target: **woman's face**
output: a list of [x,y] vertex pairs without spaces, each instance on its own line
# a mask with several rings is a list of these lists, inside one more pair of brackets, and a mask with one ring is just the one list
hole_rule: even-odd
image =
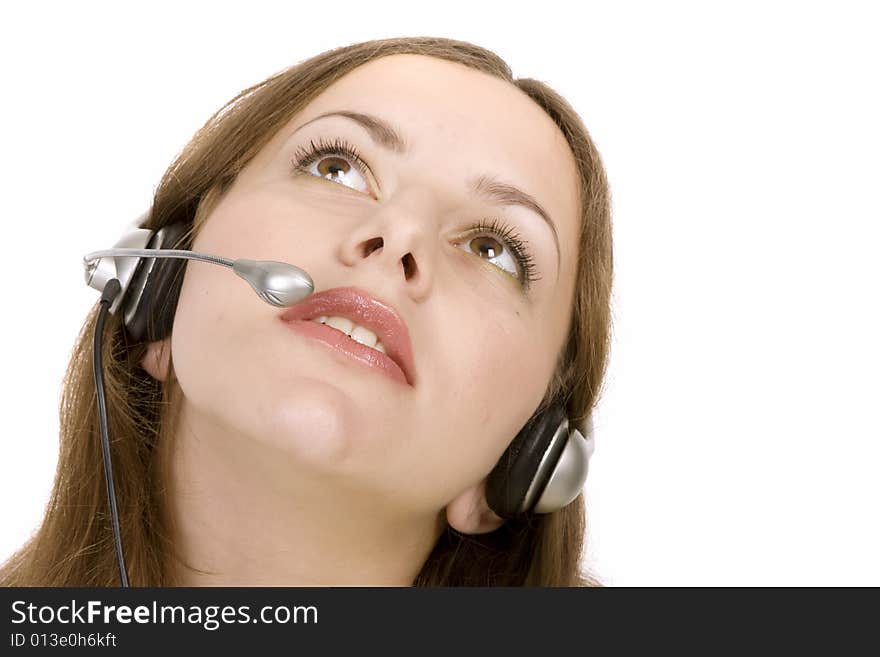
[[[394,55],[370,62],[341,78],[303,109],[247,165],[207,219],[191,248],[228,257],[284,261],[305,269],[313,278],[316,292],[345,285],[360,288],[395,309],[408,327],[415,367],[415,385],[402,384],[295,331],[278,318],[283,310],[266,304],[232,271],[200,262],[188,262],[171,337],[173,366],[189,412],[214,431],[201,437],[232,436],[272,450],[294,472],[308,472],[346,485],[406,513],[437,513],[459,494],[482,481],[539,403],[548,384],[571,321],[579,217],[578,182],[574,158],[562,134],[541,108],[511,84],[453,62],[417,55]],[[555,232],[536,210],[475,193],[471,185],[482,175],[515,186],[533,197],[555,225]],[[535,280],[524,289],[516,256],[502,234],[468,233],[475,224],[495,218],[513,229],[533,261]],[[291,162],[313,143],[344,144],[357,150],[365,170],[344,150],[308,159],[304,172],[294,173]],[[383,130],[371,131],[352,118],[320,114],[351,111],[391,125],[406,147],[394,147]]]

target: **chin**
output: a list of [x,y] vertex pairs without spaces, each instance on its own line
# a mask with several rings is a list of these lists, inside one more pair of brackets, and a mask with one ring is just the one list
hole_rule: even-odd
[[294,465],[302,465],[305,469],[329,472],[339,472],[363,459],[357,455],[364,447],[365,432],[369,430],[370,420],[348,392],[322,378],[298,377],[286,391],[276,391],[270,400],[252,404],[250,408],[258,414],[253,420],[260,429],[256,432],[255,439],[289,455]]

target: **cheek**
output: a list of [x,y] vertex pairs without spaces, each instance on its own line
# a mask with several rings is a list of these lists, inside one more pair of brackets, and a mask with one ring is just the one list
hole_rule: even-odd
[[472,409],[473,414],[492,422],[497,427],[502,418],[520,415],[524,406],[529,406],[529,400],[539,396],[544,388],[546,348],[533,340],[531,332],[521,325],[514,325],[515,322],[491,321],[482,316],[474,325],[480,329],[468,331],[472,339],[458,343],[466,346],[459,350],[459,356],[454,362],[458,369],[454,374],[458,381],[467,382],[465,389],[469,392],[470,403],[465,407]]
[[[274,361],[267,342],[254,337],[272,322],[274,309],[259,299],[248,284],[228,268],[197,261],[188,261],[175,314],[172,336],[172,354],[176,376],[187,402],[203,412],[230,419],[247,417],[248,413],[257,414],[255,402],[263,403],[265,390],[269,383],[266,376],[261,376]],[[243,212],[242,194],[231,192],[213,211],[194,242],[193,250],[230,257],[261,257],[266,250],[264,230],[243,231],[240,227],[247,222],[249,215]],[[258,202],[252,215],[260,218]]]
[[433,416],[438,434],[432,444],[434,463],[441,464],[450,488],[445,492],[453,495],[486,475],[515,436],[532,414],[543,396],[552,368],[553,359],[549,346],[532,340],[530,331],[516,317],[510,322],[489,320],[485,315],[450,326],[443,343],[448,354],[443,367],[437,371],[438,392]]
[[225,385],[231,370],[235,369],[234,362],[241,354],[241,349],[230,349],[230,317],[233,311],[238,286],[230,286],[226,271],[207,263],[188,263],[177,306],[172,333],[172,355],[176,376],[187,399],[197,405],[203,405],[222,397],[221,403],[228,403],[229,386]]

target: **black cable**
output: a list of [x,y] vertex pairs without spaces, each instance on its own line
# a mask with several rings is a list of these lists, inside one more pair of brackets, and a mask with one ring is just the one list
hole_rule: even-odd
[[117,559],[122,587],[128,587],[129,585],[123,550],[116,499],[110,448],[103,375],[102,354],[102,337],[105,318],[112,303],[121,290],[121,283],[115,278],[109,281],[104,287],[100,301],[100,307],[96,322],[93,346],[93,367],[96,386],[105,480],[110,511]]

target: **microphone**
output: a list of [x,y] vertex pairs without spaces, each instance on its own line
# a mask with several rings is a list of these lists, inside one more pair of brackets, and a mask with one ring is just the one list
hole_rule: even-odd
[[115,271],[104,271],[99,267],[100,259],[106,257],[178,258],[202,261],[229,267],[240,277],[248,282],[261,299],[274,306],[283,307],[294,305],[314,292],[314,284],[312,278],[302,269],[290,264],[274,261],[261,261],[246,259],[231,259],[219,256],[186,250],[166,249],[113,248],[91,252],[83,257],[86,283],[102,292],[110,278],[117,278]]

